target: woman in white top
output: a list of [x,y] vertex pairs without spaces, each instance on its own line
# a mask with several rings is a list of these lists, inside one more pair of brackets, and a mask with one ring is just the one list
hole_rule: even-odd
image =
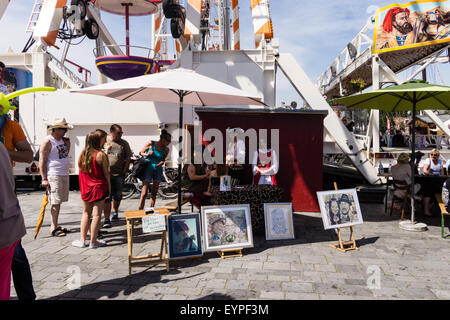
[[426,159],[424,163],[423,169],[423,173],[426,175],[444,175],[444,164],[443,160],[439,159],[440,154],[438,150],[434,148],[431,152],[431,154],[430,158]]
[[261,148],[254,152],[252,163],[252,170],[254,178],[253,180],[253,184],[262,184],[277,185],[275,177],[279,169],[279,165],[276,152],[272,150],[269,143],[267,143],[265,148],[265,143],[260,144]]
[[[423,170],[424,175],[437,175],[444,176],[444,165],[443,160],[439,159],[440,153],[436,148],[431,151],[431,157],[425,160]],[[442,185],[437,185],[431,181],[423,187],[424,198],[423,196],[424,215],[428,216],[432,216],[430,209],[430,204],[431,198],[437,193],[441,193]]]

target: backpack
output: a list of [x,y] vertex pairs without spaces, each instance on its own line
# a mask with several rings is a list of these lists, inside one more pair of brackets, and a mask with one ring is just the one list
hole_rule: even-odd
[[137,178],[141,180],[143,179],[146,169],[146,168],[148,164],[145,158],[146,157],[139,157],[133,165],[132,172],[133,177]]

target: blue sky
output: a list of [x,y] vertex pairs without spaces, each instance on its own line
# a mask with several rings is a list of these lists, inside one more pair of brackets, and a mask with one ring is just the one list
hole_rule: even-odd
[[[345,47],[358,33],[378,8],[394,3],[395,1],[375,0],[316,0],[312,1],[300,0],[271,0],[271,10],[274,29],[274,36],[280,39],[280,51],[293,54],[309,76],[314,81],[330,66],[332,62]],[[24,46],[29,36],[24,32],[35,0],[13,0],[0,22],[0,32],[3,40],[0,44],[0,52],[4,52],[10,47],[16,52],[20,52]],[[68,58],[90,69],[93,73],[91,82],[97,82],[97,72],[92,51],[94,47],[94,41],[87,39],[78,46],[73,46],[69,54]],[[144,17],[132,17],[131,22],[131,45],[151,47],[151,16]],[[253,31],[250,8],[250,0],[240,0],[240,11],[241,49],[249,49],[253,47]],[[124,17],[102,13],[102,18],[119,44],[125,44],[125,22]],[[277,83],[277,105],[282,101],[289,103],[294,100],[300,101],[298,95],[292,88],[280,71]],[[428,80],[435,83],[442,84],[441,77],[445,85],[450,85],[450,67],[449,63],[429,68]],[[59,43],[61,50],[50,49],[59,58],[64,44]],[[405,78],[413,72],[409,70],[400,76]],[[402,4],[408,1],[397,1]]]

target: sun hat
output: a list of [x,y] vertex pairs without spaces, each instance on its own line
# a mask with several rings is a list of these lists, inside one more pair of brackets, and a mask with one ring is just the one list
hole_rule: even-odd
[[225,214],[221,213],[213,213],[209,218],[209,223],[212,225],[216,222],[220,220],[223,220],[221,221],[225,222],[226,218]]
[[408,161],[409,159],[409,154],[405,153],[400,153],[397,159],[397,161]]
[[73,126],[67,122],[65,118],[63,117],[61,118],[56,118],[52,123],[48,125],[48,129],[64,128],[67,129],[73,129]]

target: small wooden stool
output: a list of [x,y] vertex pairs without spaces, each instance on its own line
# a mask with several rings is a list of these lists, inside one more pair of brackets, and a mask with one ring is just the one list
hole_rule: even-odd
[[[132,256],[134,230],[135,220],[140,219],[147,216],[144,210],[138,210],[136,211],[127,211],[124,213],[125,215],[127,226],[128,253],[129,269],[129,273],[131,276],[132,267],[153,265],[160,264],[165,264],[167,272],[169,272],[169,264],[167,242],[167,234],[166,230],[162,231],[161,238],[161,248],[159,254],[151,254],[143,256]],[[164,208],[155,208],[155,213],[159,214],[170,215],[172,214],[166,209]]]
[[450,215],[449,211],[448,213],[443,202],[441,194],[435,194],[435,196],[438,202],[441,212],[441,236],[442,238],[446,238],[450,237],[450,233],[449,235],[445,235],[445,221],[444,217],[446,216],[450,216]]

